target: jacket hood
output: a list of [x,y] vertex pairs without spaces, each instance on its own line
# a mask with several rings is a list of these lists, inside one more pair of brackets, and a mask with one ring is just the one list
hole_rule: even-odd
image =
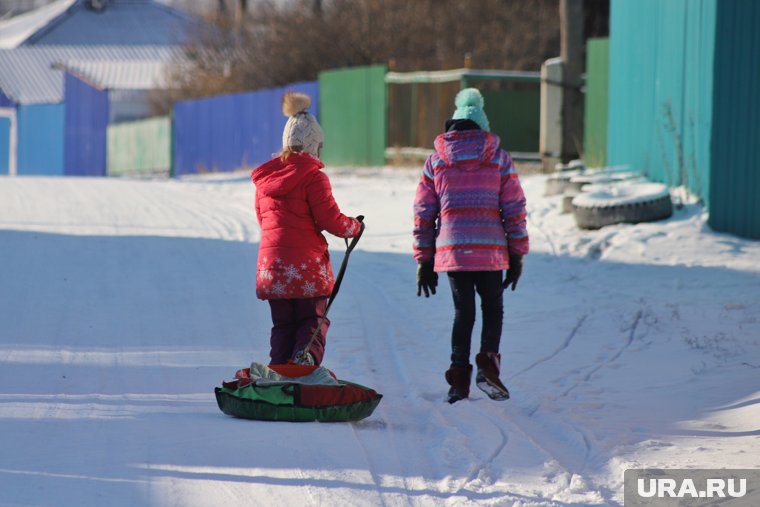
[[435,150],[441,159],[445,162],[451,164],[455,164],[461,162],[478,162],[489,161],[493,159],[499,147],[500,140],[497,135],[481,130],[454,130],[437,136],[434,143]]
[[286,162],[282,162],[278,157],[254,169],[251,174],[252,181],[263,194],[274,197],[282,196],[289,193],[305,179],[314,174],[324,167],[323,163],[309,154],[295,153],[290,155]]

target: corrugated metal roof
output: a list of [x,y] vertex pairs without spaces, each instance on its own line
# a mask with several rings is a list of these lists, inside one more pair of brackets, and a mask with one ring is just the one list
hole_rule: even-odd
[[165,88],[165,75],[171,63],[153,60],[134,60],[116,61],[92,60],[90,61],[69,61],[62,65],[64,69],[101,89],[138,90],[158,89]]
[[8,48],[37,45],[84,45],[88,46],[109,45],[174,45],[186,42],[194,28],[203,22],[193,16],[153,0],[110,0],[101,2],[106,6],[99,10],[91,8],[88,0],[58,0],[52,4],[7,20],[0,23],[0,48]]
[[76,0],[58,0],[47,5],[20,15],[12,17],[6,20],[0,21],[0,49],[16,48],[32,35],[42,29],[58,17],[65,13],[69,8],[76,3]]
[[43,47],[23,47],[7,50],[0,50],[0,88],[7,97],[21,104],[46,103],[58,103],[63,101],[63,71],[53,68],[53,64],[64,64],[68,62],[99,61],[145,61],[170,62],[178,48],[162,46],[95,46],[89,47],[73,46],[47,46]]

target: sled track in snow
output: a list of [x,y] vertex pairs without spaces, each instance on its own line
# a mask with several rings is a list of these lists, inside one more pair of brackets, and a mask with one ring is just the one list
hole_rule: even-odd
[[[242,209],[231,204],[224,207],[225,213],[215,213],[215,209],[210,210],[198,204],[194,198],[196,194],[192,194],[181,200],[177,199],[172,200],[172,204],[182,210],[185,217],[193,218],[193,222],[205,225],[204,230],[209,229],[213,230],[219,239],[248,242],[259,237],[254,226],[255,218],[252,205],[250,210]],[[218,187],[205,188],[210,192],[220,193]],[[165,204],[159,202],[154,204],[159,208]]]
[[[366,345],[366,349],[372,356],[375,362],[380,358],[387,358],[390,350],[390,361],[383,360],[383,364],[378,365],[379,369],[388,362],[394,371],[393,375],[397,376],[405,386],[413,385],[406,373],[402,360],[397,351],[398,345],[395,340],[393,330],[386,324],[371,322],[375,317],[375,312],[365,310],[365,305],[369,304],[367,294],[363,293],[363,297],[356,298],[363,329],[362,337]],[[352,423],[352,430],[359,446],[361,447],[370,472],[382,503],[386,504],[383,492],[381,488],[381,478],[377,472],[377,464],[373,462],[366,446],[356,431],[356,427]],[[377,288],[373,280],[357,270],[352,275],[361,278],[365,281],[364,288],[369,288],[381,297],[385,308],[393,307],[384,291]],[[390,430],[389,434],[394,443],[395,451],[394,455],[398,460],[400,466],[404,466],[405,461],[398,452],[400,446],[395,432]],[[387,347],[377,347],[377,340],[373,340],[372,335],[382,328],[383,339],[387,341]],[[403,488],[411,494],[415,490],[410,485],[407,478],[408,474],[404,472],[401,476]],[[377,410],[381,413],[385,412],[385,407],[381,404]],[[387,424],[392,429],[393,423]]]
[[[364,279],[366,283],[362,284],[365,288],[369,287],[378,297],[382,301],[383,307],[394,316],[386,319],[384,335],[388,341],[387,346],[378,349],[376,340],[369,339],[369,334],[377,330],[379,326],[370,326],[365,322],[365,333],[364,338],[374,358],[390,355],[392,367],[402,380],[405,386],[409,387],[414,399],[425,406],[418,411],[426,414],[429,421],[432,417],[442,429],[454,432],[466,440],[471,439],[473,435],[462,431],[460,427],[452,423],[450,417],[445,416],[441,409],[445,406],[442,394],[440,403],[433,402],[417,389],[405,373],[407,367],[397,352],[399,348],[396,336],[398,330],[404,335],[413,336],[424,333],[425,329],[417,326],[414,319],[400,311],[398,305],[392,303],[385,290],[377,285],[367,276],[359,273],[357,276]],[[466,487],[481,474],[481,472],[493,463],[506,447],[509,441],[507,433],[491,416],[483,415],[497,431],[500,436],[500,441],[492,450],[485,460],[473,456],[473,462],[477,463],[459,484],[448,491],[438,490],[442,493],[467,496],[468,491]],[[428,469],[435,470],[437,461],[434,457],[430,456],[426,459]],[[406,327],[405,331],[398,328],[397,322],[403,322]],[[426,481],[429,488],[434,489],[435,483]],[[364,293],[364,298],[359,300],[360,307],[368,294]],[[441,470],[436,470],[436,475],[443,475]],[[374,480],[378,482],[379,478],[373,474]],[[408,491],[409,486],[405,479],[405,486]],[[365,311],[361,311],[362,316],[366,315]]]
[[[369,454],[365,446],[357,434],[356,423],[350,423],[351,431],[354,438],[361,449],[364,459],[367,464],[368,470],[372,478],[377,495],[383,507],[387,505],[384,498],[383,493],[380,486],[381,482],[381,478],[376,471],[376,468],[370,459]],[[316,502],[315,505],[319,505]]]

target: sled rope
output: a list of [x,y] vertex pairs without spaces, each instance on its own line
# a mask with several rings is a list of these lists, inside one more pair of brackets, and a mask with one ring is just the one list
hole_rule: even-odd
[[331,293],[329,297],[327,306],[323,315],[319,321],[309,341],[299,355],[304,355],[309,352],[312,345],[320,329],[327,317],[330,308],[334,300],[337,295],[343,278],[345,273],[350,255],[364,232],[365,226],[363,222],[360,222],[360,229],[358,234],[349,243],[348,239],[345,239],[346,247],[346,251]]

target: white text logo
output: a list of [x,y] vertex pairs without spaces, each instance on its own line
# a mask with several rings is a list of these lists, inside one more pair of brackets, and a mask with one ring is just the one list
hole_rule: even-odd
[[660,498],[668,497],[673,498],[724,498],[728,496],[736,498],[746,496],[746,479],[705,479],[706,485],[705,489],[698,489],[692,479],[685,479],[680,482],[671,478],[647,479],[639,478],[637,484],[638,493],[641,497],[650,498],[656,496]]

